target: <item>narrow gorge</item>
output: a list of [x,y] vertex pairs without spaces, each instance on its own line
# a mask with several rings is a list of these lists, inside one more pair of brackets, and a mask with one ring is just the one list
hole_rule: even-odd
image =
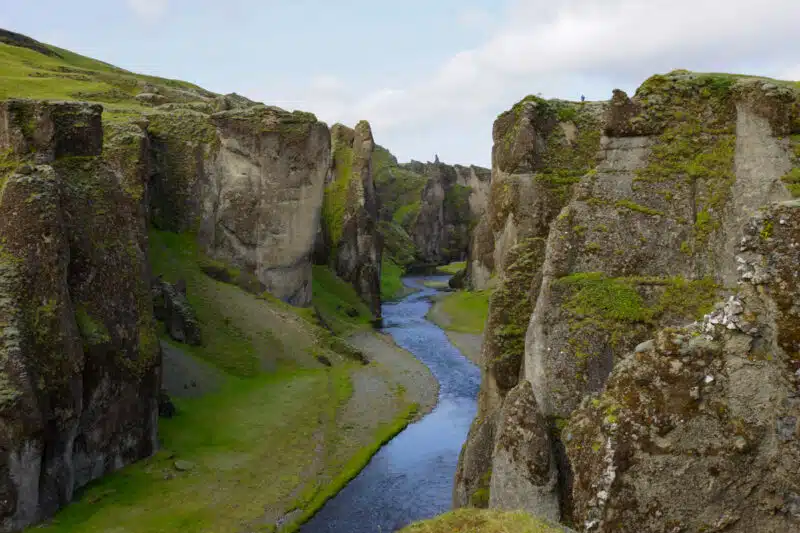
[[158,531],[239,532],[346,531],[584,533],[788,533],[800,529],[800,89],[800,82],[677,70],[646,79],[632,96],[616,89],[608,101],[569,101],[529,95],[498,116],[493,125],[491,169],[435,161],[401,163],[375,136],[369,120],[329,126],[311,113],[266,105],[235,94],[218,94],[186,82],[138,74],[0,29],[0,531],[145,533]]

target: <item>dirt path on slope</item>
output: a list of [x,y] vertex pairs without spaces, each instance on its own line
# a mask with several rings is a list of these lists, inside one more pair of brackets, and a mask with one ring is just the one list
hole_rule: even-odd
[[[431,411],[437,402],[439,385],[429,369],[409,352],[397,346],[389,335],[375,332],[361,332],[350,337],[348,341],[368,355],[372,362],[358,378],[354,376],[354,400],[359,397],[359,388],[363,389],[361,396],[374,396],[379,389],[377,382],[380,381],[391,386],[393,396],[401,396],[404,402],[418,404],[419,417]],[[381,400],[373,397],[374,405],[367,407],[374,410]]]

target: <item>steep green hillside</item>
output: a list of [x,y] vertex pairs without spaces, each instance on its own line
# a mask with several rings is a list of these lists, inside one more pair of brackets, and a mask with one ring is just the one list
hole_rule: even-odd
[[[161,453],[90,485],[73,505],[68,506],[40,531],[63,531],[141,533],[156,531],[274,531],[274,523],[288,517],[288,530],[324,503],[363,467],[378,447],[408,423],[418,407],[405,398],[405,387],[393,382],[392,373],[377,362],[366,366],[352,356],[359,352],[323,328],[313,310],[293,308],[266,294],[254,295],[233,283],[218,282],[203,273],[210,262],[201,256],[191,236],[152,230],[150,237],[152,271],[169,281],[186,280],[188,300],[197,313],[203,334],[203,346],[176,345],[162,337],[182,366],[192,368],[194,359],[204,361],[218,384],[211,390],[181,398],[181,391],[174,391],[178,415],[160,422]],[[315,304],[324,320],[341,333],[357,330],[370,315],[350,286],[323,269],[315,273]],[[363,417],[358,408],[379,396],[387,399],[389,408],[377,416]],[[360,379],[376,383],[372,391],[359,390],[354,383]],[[238,279],[237,272],[230,270],[231,279]]]
[[151,109],[150,104],[169,101],[183,104],[211,102],[217,95],[187,82],[137,74],[75,53],[42,43],[18,34],[0,30],[0,99],[12,97],[51,100],[77,100],[103,103],[106,110],[103,118],[110,120],[125,118],[131,114]]

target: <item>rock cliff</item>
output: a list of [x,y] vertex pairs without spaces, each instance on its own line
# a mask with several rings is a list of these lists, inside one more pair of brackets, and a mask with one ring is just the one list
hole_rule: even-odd
[[385,149],[378,146],[374,164],[378,197],[380,201],[379,217],[387,251],[393,260],[402,266],[428,266],[444,264],[465,259],[470,245],[470,236],[475,225],[486,210],[490,178],[490,170],[475,166],[448,165],[439,161],[423,163],[417,161],[401,164]]
[[200,245],[206,254],[256,276],[272,294],[294,305],[307,305],[311,299],[311,258],[322,202],[324,183],[330,160],[330,137],[328,128],[309,113],[285,111],[279,108],[256,105],[211,114],[182,110],[170,113],[148,114],[148,132],[152,139],[153,171],[150,199],[153,224],[159,229],[197,232]]
[[737,293],[722,303],[702,321],[683,328],[662,330],[617,364],[602,395],[585,399],[563,432],[574,474],[574,521],[586,531],[600,532],[713,531],[779,533],[800,529],[800,425],[800,277],[796,268],[800,260],[800,201],[772,205],[750,222],[737,246],[740,281]]
[[100,105],[9,100],[0,104],[0,308],[2,358],[0,371],[0,530],[13,531],[50,515],[71,499],[75,490],[97,477],[153,453],[156,447],[157,402],[160,380],[160,355],[149,285],[145,193],[148,177],[148,138],[138,125],[102,128]]
[[[687,324],[709,312],[718,298],[737,289],[737,248],[750,217],[766,204],[791,197],[797,155],[791,146],[800,130],[797,91],[789,84],[725,75],[703,75],[678,71],[648,79],[632,98],[616,90],[610,103],[563,106],[551,120],[571,143],[570,160],[559,155],[540,165],[538,171],[575,182],[559,196],[539,190],[519,205],[534,205],[530,222],[519,224],[523,216],[506,214],[498,206],[523,200],[532,180],[513,190],[502,172],[507,165],[533,165],[546,146],[536,134],[548,128],[540,113],[526,118],[521,105],[496,121],[490,210],[477,229],[470,259],[470,282],[481,287],[494,272],[497,286],[483,349],[486,362],[478,415],[463,451],[456,480],[455,503],[509,508],[520,507],[569,522],[573,519],[572,478],[573,469],[565,453],[560,431],[586,395],[602,390],[615,364],[660,328]],[[495,338],[510,335],[516,349],[498,353]],[[517,322],[500,313],[511,306],[496,301],[524,302],[511,307],[523,315]],[[606,530],[635,531],[636,520],[625,519]],[[575,505],[585,505],[586,485],[575,487]],[[524,277],[509,267],[525,256]],[[526,432],[516,431],[520,418],[536,424]],[[508,122],[514,135],[505,139]],[[509,288],[510,278],[523,282]]]
[[485,210],[490,174],[488,170],[477,167],[452,166],[442,163],[438,161],[421,165],[413,162],[408,165],[429,180],[422,192],[419,210],[410,230],[410,234],[417,248],[420,262],[436,265],[465,260],[473,227]]
[[[494,284],[482,350],[482,386],[479,398],[479,411],[464,448],[456,477],[455,502],[457,506],[489,504],[492,460],[499,413],[504,397],[518,384],[525,350],[525,335],[541,281],[541,267],[545,258],[545,244],[551,223],[569,199],[572,185],[594,166],[601,139],[601,118],[606,104],[596,103],[577,104],[561,101],[546,101],[536,97],[528,97],[498,117],[494,127],[493,163],[490,198],[487,210],[475,230],[468,266],[468,276],[473,287],[481,289]],[[526,416],[536,420],[535,400],[528,398],[532,392],[529,387],[518,409],[529,409]],[[513,492],[526,493],[520,487],[508,487],[509,497]],[[496,501],[501,491],[495,490],[490,492]],[[503,467],[494,478],[499,483]],[[558,514],[549,513],[550,518],[557,518]]]
[[225,96],[228,110],[211,114],[189,109],[161,110],[127,121],[103,121],[101,105],[10,100],[0,103],[0,319],[3,323],[0,410],[0,531],[14,531],[49,516],[71,500],[75,490],[113,470],[152,454],[156,448],[161,353],[154,314],[166,322],[172,338],[194,344],[202,344],[202,334],[181,290],[157,279],[152,284],[148,265],[147,226],[195,235],[203,255],[254,276],[256,294],[267,290],[296,306],[311,303],[311,253],[322,206],[325,177],[330,165],[330,135],[327,127],[309,114],[256,105]]
[[317,240],[317,261],[328,265],[343,279],[350,282],[369,307],[375,317],[380,319],[381,311],[380,290],[381,250],[378,231],[378,202],[372,172],[374,142],[369,122],[363,121],[357,124],[354,130],[340,124],[334,125],[331,130],[332,146],[331,166],[327,177],[320,230]]

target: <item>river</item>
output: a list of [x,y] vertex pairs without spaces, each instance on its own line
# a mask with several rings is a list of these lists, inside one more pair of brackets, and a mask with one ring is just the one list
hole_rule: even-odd
[[454,477],[459,453],[476,412],[476,400],[480,382],[480,371],[451,344],[443,330],[425,318],[431,304],[430,298],[438,291],[423,286],[424,281],[446,281],[448,276],[405,277],[404,284],[422,289],[400,301],[383,305],[384,331],[391,334],[397,344],[410,352],[429,367],[440,386],[438,404],[432,412],[409,426],[383,447],[350,483],[301,528],[301,533],[387,533],[395,531],[414,521],[430,518],[451,509]]

